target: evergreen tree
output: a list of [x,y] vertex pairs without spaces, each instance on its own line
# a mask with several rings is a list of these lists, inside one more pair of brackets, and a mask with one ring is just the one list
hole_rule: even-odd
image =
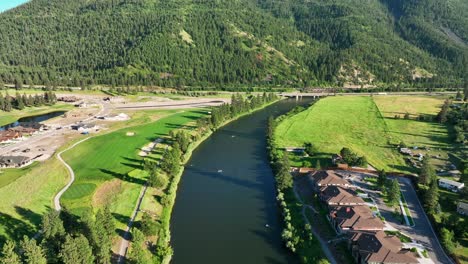
[[148,257],[143,247],[144,247],[144,239],[145,241],[144,235],[141,231],[135,228],[134,228],[132,232],[132,242],[129,254],[129,258],[131,262],[136,264],[143,263],[149,263],[151,262]]
[[419,183],[427,186],[429,184],[434,180],[436,180],[436,175],[435,170],[431,163],[430,164],[430,160],[426,155],[423,160],[421,169],[419,175]]
[[381,170],[378,175],[377,184],[377,185],[380,189],[380,190],[384,189],[387,183],[387,175],[385,171],[386,170]]
[[293,185],[293,180],[292,176],[290,172],[289,158],[287,152],[284,152],[283,157],[278,161],[276,166],[277,168],[277,172],[275,176],[277,185],[278,190],[284,190],[292,187]]
[[438,203],[439,196],[437,183],[436,181],[432,181],[429,186],[429,188],[426,192],[424,198],[424,203],[429,213],[431,214],[435,213]]
[[387,194],[389,203],[394,206],[397,205],[400,199],[400,188],[399,183],[397,179],[392,179],[394,180],[389,181],[389,185]]
[[42,222],[41,226],[43,233],[45,239],[54,238],[60,237],[65,235],[65,231],[62,220],[60,218],[60,212],[59,212],[55,210],[51,209],[45,214],[44,214],[42,218]]
[[36,242],[34,239],[30,239],[26,236],[25,235],[23,239],[20,243],[20,251],[23,252],[23,259],[26,264],[47,264],[47,260],[45,256],[44,251]]
[[92,249],[87,239],[82,235],[80,235],[76,238],[72,238],[71,236],[67,235],[65,242],[62,246],[59,256],[62,260],[64,264],[89,264],[94,262],[94,257],[92,253]]
[[0,259],[0,264],[20,264],[22,263],[20,258],[16,251],[16,246],[14,242],[12,241],[7,241],[4,245],[1,253],[2,257]]

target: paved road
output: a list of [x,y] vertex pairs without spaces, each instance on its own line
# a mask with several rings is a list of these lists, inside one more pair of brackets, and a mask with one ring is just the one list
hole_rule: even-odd
[[57,157],[60,162],[62,162],[67,169],[70,176],[70,179],[68,183],[54,198],[54,204],[55,210],[59,211],[61,210],[60,199],[62,195],[66,192],[73,183],[75,179],[75,175],[73,169],[62,159],[61,155],[65,152],[75,147],[79,144],[91,138],[92,137],[88,137],[86,138],[81,140],[77,142],[68,148],[58,153]]
[[400,231],[410,236],[420,244],[427,248],[430,258],[436,263],[449,264],[454,263],[446,254],[442,248],[429,220],[426,215],[410,180],[402,177],[398,177],[401,190],[406,201],[415,225],[412,227],[403,224],[398,220],[393,217],[393,208],[389,208],[378,195],[377,192],[367,189],[368,184],[361,181],[356,181],[355,184],[366,189],[369,194],[374,198],[379,208],[380,212],[387,222]]
[[428,250],[431,257],[435,263],[441,263],[446,264],[454,262],[446,255],[433,229],[431,224],[424,211],[410,180],[406,178],[399,178],[400,186],[402,192],[406,200],[412,216],[415,223],[415,227],[401,226],[401,230],[411,236],[425,246]]

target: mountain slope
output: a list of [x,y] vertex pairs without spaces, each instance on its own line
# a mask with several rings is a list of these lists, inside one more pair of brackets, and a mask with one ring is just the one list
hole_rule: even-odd
[[320,85],[360,85],[386,83],[420,85],[456,85],[461,83],[467,61],[467,20],[461,14],[468,11],[462,0],[448,0],[446,9],[439,11],[437,5],[419,12],[417,1],[412,6],[403,1],[377,0],[335,1],[311,0],[247,0],[225,1],[178,0],[33,0],[27,4],[0,15],[0,77],[5,82],[19,81],[28,84],[56,83],[66,85],[104,84],[127,85],[139,84],[177,87],[188,86],[215,87],[258,85],[264,86],[283,85],[302,87]]

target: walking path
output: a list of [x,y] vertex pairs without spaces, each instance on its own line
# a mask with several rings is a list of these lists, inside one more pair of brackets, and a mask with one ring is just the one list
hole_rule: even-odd
[[132,214],[131,218],[128,223],[124,234],[122,238],[119,250],[119,255],[117,264],[118,263],[123,263],[131,241],[130,230],[132,227],[134,222],[137,215],[140,210],[140,207],[148,187],[148,186],[147,182],[145,184],[141,191],[134,210]]
[[[315,228],[311,228],[311,231],[316,238],[317,238],[320,243],[322,250],[325,254],[331,264],[338,264],[338,263],[332,253],[328,247],[328,245],[327,241],[323,240],[320,236],[314,229]],[[293,190],[297,200],[302,204],[302,215],[307,224],[311,225],[312,226],[309,220],[306,215],[306,208],[312,209],[311,210],[315,213],[319,213],[312,207],[313,206],[307,205],[302,201],[302,199],[298,193],[295,185],[294,184],[293,189]]]
[[54,202],[55,210],[59,211],[61,210],[60,199],[63,194],[68,190],[75,180],[75,175],[73,169],[65,162],[61,156],[63,153],[75,147],[79,144],[93,137],[88,137],[86,138],[81,140],[77,142],[68,148],[58,153],[57,157],[60,162],[62,162],[67,169],[70,175],[70,180],[66,186],[54,197]]
[[[137,201],[136,205],[132,214],[131,218],[128,223],[124,234],[122,237],[118,255],[119,254],[117,263],[124,263],[126,254],[127,254],[128,248],[131,242],[131,240],[130,231],[132,227],[137,215],[140,210],[141,205],[146,192],[148,188],[148,183],[146,182],[141,191]],[[157,144],[162,142],[163,140],[162,138],[158,138],[153,142],[158,142],[152,147],[154,148]],[[167,145],[165,151],[167,151]]]

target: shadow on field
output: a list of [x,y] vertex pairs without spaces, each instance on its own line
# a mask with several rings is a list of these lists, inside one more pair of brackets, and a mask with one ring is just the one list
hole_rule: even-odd
[[130,217],[120,214],[116,213],[112,213],[112,216],[119,222],[123,224],[127,225],[130,220]]
[[105,169],[99,169],[100,171],[113,177],[125,181],[132,183],[135,183],[141,185],[143,185],[147,182],[143,179],[140,179],[132,177],[127,174],[124,174],[115,172]]
[[[0,213],[0,220],[1,226],[2,226],[7,237],[17,241],[21,240],[24,235],[30,235],[34,233],[34,227],[26,222],[22,220],[13,217],[9,215],[4,213]],[[1,240],[5,238],[6,237],[2,235],[2,237],[0,237],[0,244],[6,242]]]
[[389,165],[389,167],[390,167],[397,170],[402,171],[412,171],[414,172],[415,170],[416,169],[409,166],[397,165]]
[[37,226],[41,224],[42,217],[40,214],[36,213],[29,209],[17,206],[14,206],[15,210],[22,218],[26,220],[31,224]]

